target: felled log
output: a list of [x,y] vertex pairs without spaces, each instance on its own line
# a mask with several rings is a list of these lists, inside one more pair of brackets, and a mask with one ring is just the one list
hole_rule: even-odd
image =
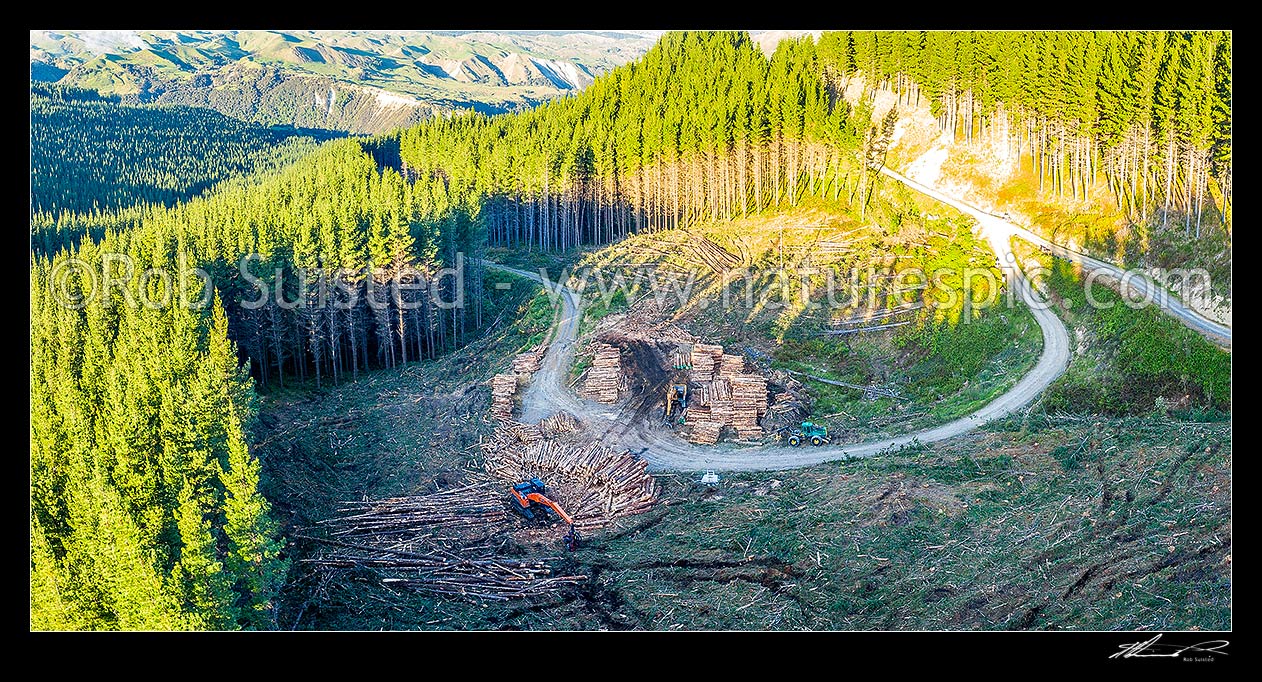
[[564,411],[559,411],[553,415],[545,418],[540,421],[538,426],[543,437],[548,438],[552,438],[559,435],[576,431],[579,425],[578,421],[571,413]]

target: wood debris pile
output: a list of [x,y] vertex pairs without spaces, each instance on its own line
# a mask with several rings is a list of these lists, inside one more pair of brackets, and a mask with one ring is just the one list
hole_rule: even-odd
[[767,430],[772,432],[797,426],[810,415],[808,404],[800,400],[788,392],[783,392],[776,395],[774,400],[769,404],[766,416],[763,421],[762,426]]
[[484,481],[426,495],[340,503],[339,515],[318,524],[328,530],[328,538],[304,537],[324,544],[327,549],[307,561],[328,572],[368,569],[377,575],[383,584],[410,588],[418,591],[462,597],[471,600],[502,600],[538,595],[585,580],[585,576],[554,575],[547,558],[523,559],[498,556],[488,538],[508,526],[508,512],[504,503],[504,486],[499,481]]
[[804,385],[788,373],[781,370],[771,371],[769,380],[785,388],[782,392],[776,394],[767,407],[767,411],[762,423],[763,428],[769,432],[775,432],[795,428],[811,414],[812,401]]
[[647,462],[625,451],[614,450],[598,442],[570,443],[544,438],[529,440],[521,438],[522,429],[502,428],[481,444],[487,472],[503,481],[505,486],[537,476],[545,482],[547,494],[572,516],[579,531],[603,528],[619,517],[642,513],[650,509],[657,496],[656,482],[646,471]]

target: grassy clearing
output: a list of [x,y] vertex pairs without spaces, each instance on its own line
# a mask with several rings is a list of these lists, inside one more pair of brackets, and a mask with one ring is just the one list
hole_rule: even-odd
[[[798,377],[808,385],[815,400],[813,413],[833,420],[833,430],[843,439],[910,432],[960,417],[977,410],[1014,385],[1036,363],[1042,342],[1041,331],[1026,307],[1019,306],[1011,310],[993,310],[970,324],[960,325],[958,329],[932,328],[896,335],[884,348],[873,343],[835,344],[830,348],[820,341],[787,342],[776,352],[774,366],[858,385],[872,383],[899,386],[904,399],[865,397],[862,391]],[[899,364],[882,370],[884,358],[894,357]]]
[[526,629],[1211,629],[1230,627],[1230,429],[1224,424],[1180,424],[1158,419],[1087,419],[1039,416],[1005,421],[967,439],[851,463],[826,465],[799,471],[726,476],[716,492],[681,476],[662,477],[665,504],[626,529],[594,538],[569,558],[568,568],[591,575],[591,584],[548,601],[478,606],[450,603],[443,607],[451,620],[435,627]]
[[[324,583],[297,561],[282,602],[281,625],[303,629],[1172,629],[1231,627],[1230,423],[1181,423],[1153,416],[1114,418],[1034,414],[1001,421],[951,443],[912,447],[875,458],[792,471],[725,475],[718,490],[704,489],[687,476],[661,476],[663,505],[627,525],[590,538],[579,551],[562,557],[560,569],[589,575],[589,583],[544,599],[478,604],[387,590],[366,573]],[[476,382],[503,368],[533,330],[510,328],[469,349],[397,372],[373,372],[359,382],[302,399],[268,404],[263,417],[272,434],[261,444],[267,493],[287,519],[290,537],[332,512],[334,501],[413,493],[456,484],[477,464],[475,442],[486,429],[487,389]],[[556,547],[520,546],[509,540],[509,552],[556,556]],[[295,539],[288,550],[299,559],[312,548]]]
[[1067,373],[1051,387],[1045,399],[1048,409],[1111,414],[1133,414],[1153,411],[1202,418],[1230,419],[1231,399],[1231,355],[1154,307],[1131,308],[1117,292],[1095,281],[1089,294],[1101,308],[1090,303],[1082,270],[1070,262],[1045,254],[1015,238],[1013,249],[1026,264],[1039,264],[1047,273],[1043,280],[1056,308],[1074,332],[1077,349]]
[[[1043,338],[1025,307],[983,306],[988,294],[983,280],[974,280],[971,300],[979,305],[965,309],[962,271],[967,267],[983,273],[995,259],[986,245],[975,237],[965,216],[932,214],[933,206],[893,187],[874,204],[869,224],[818,200],[791,211],[638,236],[585,255],[575,266],[577,272],[598,271],[604,274],[603,286],[590,276],[583,290],[586,310],[580,332],[587,337],[606,316],[622,312],[658,292],[665,303],[653,316],[669,318],[710,342],[722,343],[732,353],[751,347],[772,357],[772,366],[857,385],[872,385],[899,394],[903,399],[865,399],[863,392],[803,378],[814,401],[813,413],[845,439],[900,433],[949,420],[973,411],[1014,384],[1036,362]],[[748,270],[722,279],[694,258],[688,244],[700,234],[743,258]],[[942,305],[942,290],[899,290],[889,285],[893,278],[917,268],[929,274],[941,268],[953,273],[942,281],[958,298],[952,305]],[[867,327],[900,320],[905,326],[829,336],[840,320]],[[580,352],[570,378],[577,377],[591,360]],[[908,313],[885,319],[880,311],[908,307]]]

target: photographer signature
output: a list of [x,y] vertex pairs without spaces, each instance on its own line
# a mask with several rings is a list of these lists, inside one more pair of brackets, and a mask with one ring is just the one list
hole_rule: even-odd
[[1228,655],[1222,649],[1230,643],[1226,640],[1211,640],[1191,645],[1175,645],[1158,643],[1163,634],[1158,634],[1147,641],[1123,644],[1119,645],[1120,650],[1109,657],[1110,659],[1121,658],[1139,658],[1160,657],[1177,658],[1182,656],[1185,652]]

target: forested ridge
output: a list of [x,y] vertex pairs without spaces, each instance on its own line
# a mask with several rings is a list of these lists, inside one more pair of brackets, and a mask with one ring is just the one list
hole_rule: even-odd
[[[244,351],[261,383],[283,383],[291,376],[337,381],[367,365],[386,366],[430,356],[463,342],[480,323],[480,295],[472,290],[469,305],[438,314],[424,282],[395,298],[385,284],[397,275],[421,279],[471,247],[471,220],[439,194],[417,192],[392,170],[382,171],[357,142],[339,140],[282,169],[227,184],[174,208],[147,210],[131,227],[35,261],[32,273],[32,448],[33,620],[41,627],[135,628],[269,626],[267,604],[284,577],[283,557],[265,502],[256,492],[258,463],[250,455],[253,383],[237,352]],[[145,306],[188,281],[188,300],[200,299],[200,279],[180,274],[199,265],[210,273],[217,296],[207,309],[189,311],[182,304]],[[100,274],[119,255],[131,259],[135,274],[155,267],[173,274],[171,279],[133,277],[128,287],[99,292]],[[346,279],[343,291],[359,300],[354,306],[315,306],[320,271]],[[246,254],[260,254],[249,266],[260,282],[246,281],[236,268]],[[378,309],[367,305],[367,279],[377,284]],[[259,299],[259,283],[272,293],[259,308],[240,304]],[[188,576],[192,563],[216,581]],[[310,270],[309,287],[299,288],[299,271]],[[426,303],[407,309],[400,302],[424,298]]]
[[[867,34],[845,33],[786,41],[767,59],[744,33],[667,33],[643,59],[610,72],[581,93],[517,115],[440,118],[376,139],[331,141],[286,164],[265,165],[170,207],[110,186],[121,179],[99,178],[103,193],[140,200],[141,206],[33,218],[51,237],[34,251],[31,277],[32,625],[37,628],[274,627],[270,601],[285,578],[287,559],[279,529],[257,488],[259,464],[251,453],[256,388],[338,383],[368,368],[387,368],[440,355],[468,343],[485,327],[481,268],[474,260],[488,244],[550,250],[615,241],[628,234],[740,216],[821,198],[863,215],[894,128],[896,111],[876,121],[865,98],[852,107],[841,96],[845,76],[882,67],[875,57],[864,63]],[[1043,104],[995,94],[990,110],[982,86],[894,70],[894,86],[910,99],[918,88],[943,105],[944,126],[960,122],[960,93],[968,93],[969,135],[995,130],[1001,100],[1010,130],[1022,105],[1036,113]],[[133,258],[136,274],[154,267],[176,275],[172,282],[141,277],[75,305],[114,256]],[[1038,156],[1053,158],[1052,139],[1066,169],[1065,129],[1087,137],[1081,156],[1105,159],[1109,146],[1095,142],[1095,127],[1057,129],[1050,109],[1038,119],[1061,136],[1038,134]],[[206,307],[137,305],[136,301],[158,299],[188,278],[192,300],[209,293]],[[1056,175],[1056,187],[1073,187],[1084,167]],[[209,290],[183,272],[199,267],[211,274]],[[1229,140],[1222,174],[1201,170],[1230,184]],[[1196,167],[1159,158],[1189,179]],[[118,105],[50,100],[46,107]],[[1176,200],[1167,192],[1150,201],[1147,211]],[[1133,118],[1120,139],[1131,139],[1142,118]],[[464,280],[446,275],[445,269],[464,265]],[[320,305],[322,292],[347,305]],[[465,306],[445,306],[459,295],[463,283]]]
[[795,205],[807,196],[855,199],[873,170],[854,153],[878,145],[881,131],[869,129],[870,110],[854,111],[825,83],[815,47],[809,39],[783,41],[769,60],[744,33],[667,33],[643,59],[609,72],[576,97],[553,101],[517,115],[490,117],[474,115],[423,123],[398,135],[402,166],[410,178],[438,178],[482,197],[482,220],[489,243],[553,249],[614,241],[632,232],[678,227],[702,219],[726,219],[779,206]]
[[818,50],[831,82],[843,82],[856,74],[868,77],[867,87],[894,91],[901,102],[914,103],[926,97],[942,128],[968,144],[981,136],[1007,142],[1036,169],[1042,191],[1079,199],[1101,177],[1119,205],[1137,223],[1181,224],[1199,237],[1209,218],[1230,236],[1231,176],[1231,88],[1232,34],[1226,31],[848,31],[822,34]]
[[194,195],[225,178],[244,175],[263,164],[280,165],[312,150],[309,140],[294,140],[280,149],[275,148],[294,135],[233,119],[208,109],[182,106],[127,106],[88,90],[36,83],[31,84],[31,211],[48,215],[35,218],[37,224],[53,222],[60,214],[102,212],[148,203],[168,206]]

